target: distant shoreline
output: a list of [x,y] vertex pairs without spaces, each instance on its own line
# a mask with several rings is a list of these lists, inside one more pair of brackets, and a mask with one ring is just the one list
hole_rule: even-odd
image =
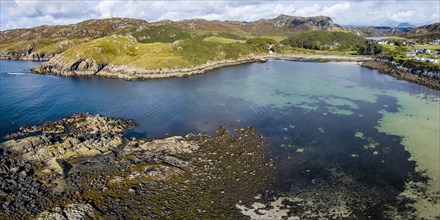
[[389,75],[399,80],[404,80],[408,82],[415,83],[436,90],[440,90],[440,79],[419,74],[415,74],[411,72],[404,68],[399,68],[386,61],[376,59],[372,57],[364,56],[355,56],[321,55],[280,55],[275,56],[267,56],[268,59],[284,60],[291,61],[330,62],[352,62],[358,64],[362,67],[376,70],[381,73]]
[[364,62],[360,65],[363,67],[376,70],[380,72],[391,76],[399,80],[403,80],[420,85],[428,87],[435,90],[440,90],[440,79],[435,78],[433,77],[425,76],[421,74],[414,74],[403,68],[399,68],[393,65],[389,62],[382,60],[374,60],[370,61]]
[[339,55],[315,55],[293,54],[282,54],[278,55],[268,55],[263,57],[266,59],[284,60],[291,61],[301,61],[322,62],[361,62],[373,60],[373,58],[369,56],[365,56],[359,55],[361,56]]
[[[48,74],[64,76],[100,76],[112,78],[119,78],[129,80],[140,80],[187,77],[200,74],[206,73],[215,69],[249,63],[262,62],[269,60],[307,61],[314,62],[361,62],[371,60],[373,58],[366,56],[353,56],[331,55],[304,55],[294,54],[286,55],[281,55],[250,56],[234,60],[227,60],[215,61],[200,65],[186,68],[166,69],[167,68],[159,69],[147,70],[140,68],[130,66],[107,64],[102,67],[89,63],[85,60],[81,60],[67,63],[60,60],[51,60],[31,69],[32,72],[40,74]],[[76,66],[85,66],[88,68],[72,68],[72,63],[76,63]]]

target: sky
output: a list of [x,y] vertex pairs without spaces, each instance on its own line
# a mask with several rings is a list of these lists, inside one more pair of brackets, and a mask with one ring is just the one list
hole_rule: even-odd
[[0,17],[0,30],[32,27],[42,25],[72,24],[85,20],[92,19],[118,17],[138,18],[150,21],[156,21],[164,19],[177,20],[196,18],[200,18],[212,20],[229,20],[252,21],[264,18],[273,18],[281,14],[300,16],[313,16],[322,15],[331,17],[335,23],[342,25],[373,26],[395,26],[402,22],[408,22],[417,26],[433,23],[440,22],[440,0],[426,1],[391,0],[386,1],[372,0],[335,1],[328,0],[314,1],[276,1],[255,1],[251,0],[227,1],[204,1],[200,0],[194,1],[164,1],[114,0],[110,1],[106,0],[56,0],[25,1],[17,0],[1,0]]

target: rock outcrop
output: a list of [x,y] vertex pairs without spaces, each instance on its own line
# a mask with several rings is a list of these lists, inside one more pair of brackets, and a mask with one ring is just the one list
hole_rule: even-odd
[[34,44],[30,44],[25,48],[27,49],[16,51],[12,51],[0,52],[0,59],[9,60],[23,60],[42,61],[46,61],[55,56],[55,54],[53,53],[46,54],[41,52],[34,52],[35,46]]
[[302,17],[283,15],[281,15],[276,18],[267,21],[273,22],[275,26],[282,28],[287,28],[295,31],[308,30],[335,30],[342,29],[340,25],[335,24],[331,18],[324,16],[306,17]]
[[230,135],[227,129],[221,127],[215,135],[191,134],[184,136],[175,136],[157,140],[150,140],[123,137],[124,132],[135,127],[135,122],[96,115],[79,114],[38,126],[23,127],[17,132],[6,136],[8,140],[0,144],[0,219],[21,219],[35,216],[39,219],[137,219],[142,218],[151,219],[166,218],[179,219],[186,218],[199,219],[224,217],[238,219],[243,217],[235,204],[250,204],[255,194],[265,192],[273,177],[273,167],[263,158],[265,142],[253,129],[236,129],[237,135]]
[[78,203],[80,204],[72,204],[68,205],[65,207],[56,207],[48,211],[45,211],[39,214],[36,219],[39,220],[55,220],[53,219],[60,220],[79,220],[93,218],[93,215],[95,211],[91,205],[89,204],[84,204]]

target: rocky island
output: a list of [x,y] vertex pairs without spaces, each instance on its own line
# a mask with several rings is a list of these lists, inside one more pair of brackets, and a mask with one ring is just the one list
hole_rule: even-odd
[[149,140],[123,137],[124,132],[137,126],[133,121],[110,118],[98,115],[78,114],[66,118],[38,126],[24,127],[17,132],[7,136],[8,140],[0,144],[1,173],[0,212],[0,219],[74,219],[169,218],[179,219],[186,218],[222,218],[231,219],[244,218],[235,204],[246,205],[255,200],[255,195],[264,193],[268,186],[273,180],[273,168],[263,157],[265,143],[260,135],[253,129],[236,129],[234,136],[225,128],[218,128],[216,135],[191,134],[155,140]]

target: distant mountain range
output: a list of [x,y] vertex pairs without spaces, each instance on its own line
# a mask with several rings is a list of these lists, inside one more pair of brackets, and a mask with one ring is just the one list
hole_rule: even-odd
[[225,21],[198,19],[191,19],[179,21],[163,20],[156,22],[148,22],[144,20],[125,18],[97,19],[84,21],[76,24],[49,26],[45,25],[32,28],[27,28],[1,31],[0,42],[7,43],[17,39],[24,40],[28,40],[40,38],[50,39],[59,38],[81,38],[85,37],[94,38],[101,37],[122,31],[126,31],[134,28],[138,29],[150,26],[165,25],[172,25],[191,32],[198,31],[246,32],[255,35],[287,35],[292,32],[314,30],[336,30],[343,29],[340,25],[334,24],[331,18],[323,16],[309,17],[302,17],[283,15],[270,19],[261,19],[253,22],[233,21]]
[[392,36],[398,36],[403,34],[407,32],[409,30],[405,28],[400,28],[381,26],[370,26],[368,27],[347,27],[347,29],[349,29],[353,31],[357,34],[361,36],[369,37],[373,37]]
[[252,22],[238,21],[227,21],[196,19],[191,19],[179,21],[163,20],[155,22],[150,22],[139,19],[124,18],[94,19],[68,25],[42,26],[2,31],[0,35],[0,59],[19,59],[46,60],[75,46],[100,38],[113,35],[132,35],[139,43],[151,43],[155,42],[172,43],[178,40],[195,39],[217,41],[238,42],[257,37],[271,38],[279,41],[299,32],[318,30],[352,32],[359,36],[389,36],[404,35],[413,37],[428,36],[439,31],[438,25],[434,24],[415,28],[409,23],[403,23],[395,27],[358,27],[348,26],[344,27],[334,23],[330,17],[323,16],[303,17],[284,15],[280,15],[275,18],[257,20]]
[[179,21],[163,20],[156,22],[148,22],[144,20],[127,18],[96,19],[84,21],[76,24],[48,26],[46,25],[30,28],[26,28],[2,31],[0,33],[0,58],[45,60],[74,46],[99,38],[116,34],[131,35],[136,38],[138,42],[146,43],[159,42],[170,43],[180,40],[196,37],[203,39],[212,35],[220,35],[229,39],[236,40],[246,40],[247,38],[260,37],[286,38],[293,33],[302,31],[319,30],[344,30],[346,29],[334,23],[330,17],[321,16],[309,17],[302,17],[283,15],[270,19],[261,19],[253,22],[235,21],[226,21],[195,19],[191,19]]
[[167,23],[176,25],[187,30],[197,30],[220,31],[241,31],[250,33],[256,35],[268,35],[279,34],[283,35],[298,31],[321,30],[339,30],[344,28],[334,23],[330,17],[323,16],[307,17],[302,17],[283,15],[279,15],[278,17],[270,19],[261,19],[253,22],[233,21],[221,21],[213,20],[215,21],[200,19],[192,19],[174,22],[167,21]]
[[418,27],[407,22],[402,22],[404,23],[401,23],[395,27],[383,26],[370,26],[366,27],[362,26],[345,26],[345,27],[354,31],[359,35],[369,37],[393,36],[397,36],[405,34],[413,28],[417,28]]
[[418,27],[407,22],[402,22],[404,23],[401,23],[395,27],[398,28],[405,28],[403,29],[410,28],[414,28]]

